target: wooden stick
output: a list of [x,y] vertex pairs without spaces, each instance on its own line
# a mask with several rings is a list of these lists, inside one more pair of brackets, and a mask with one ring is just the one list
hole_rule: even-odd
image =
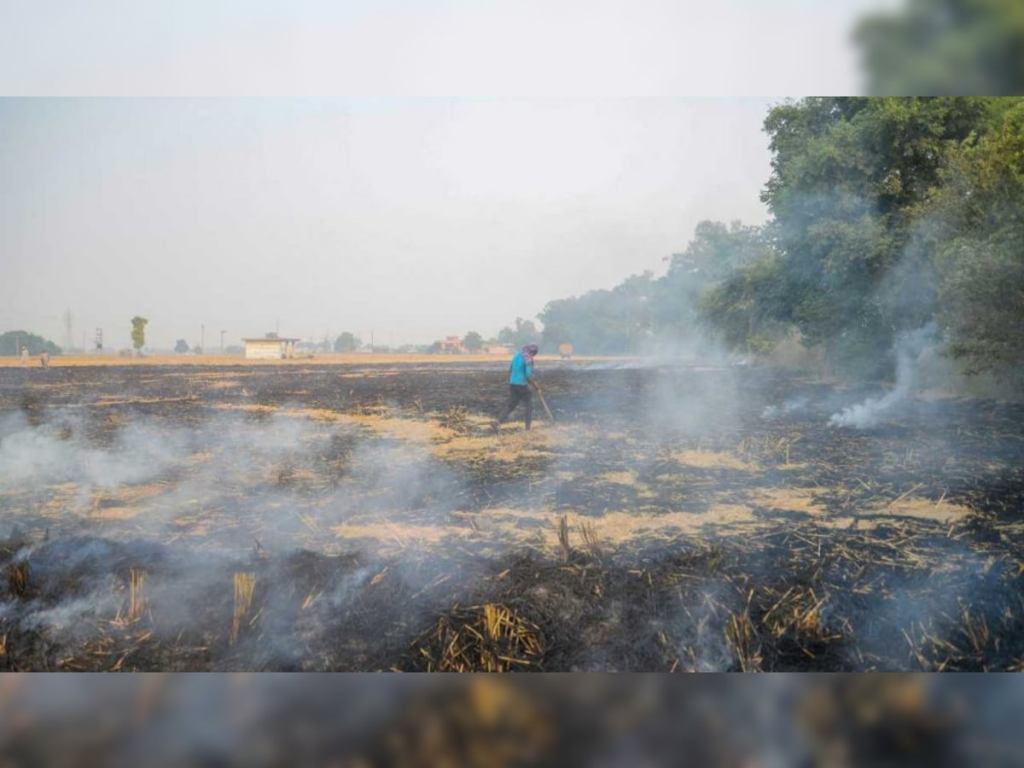
[[551,421],[554,421],[554,417],[547,404],[539,388],[536,392],[547,414]]

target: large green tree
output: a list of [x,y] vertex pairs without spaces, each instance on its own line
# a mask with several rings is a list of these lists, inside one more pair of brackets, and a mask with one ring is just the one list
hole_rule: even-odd
[[897,332],[919,326],[933,314],[938,285],[931,254],[917,242],[915,229],[921,205],[940,182],[940,166],[950,150],[975,136],[986,124],[992,108],[990,100],[970,98],[812,98],[773,107],[764,123],[773,155],[771,177],[762,196],[773,216],[772,239],[779,256],[777,278],[781,284],[771,292],[770,319],[795,325],[809,344],[823,344],[836,362],[862,373],[880,373],[870,365],[882,359]]
[[977,142],[969,141],[949,152],[942,176],[943,183],[923,208],[928,227],[924,237],[937,254],[938,269],[941,276],[938,317],[946,333],[950,351],[969,372],[991,371],[1003,374],[1024,365],[1024,101],[1017,99],[1000,103],[1005,108],[996,127]]

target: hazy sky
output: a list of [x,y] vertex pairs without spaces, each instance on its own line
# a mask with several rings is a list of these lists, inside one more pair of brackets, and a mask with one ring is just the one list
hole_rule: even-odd
[[712,4],[656,0],[487,1],[263,2],[0,2],[0,95],[161,96],[166,98],[0,99],[0,329],[24,327],[64,342],[61,314],[69,306],[75,316],[75,344],[101,326],[111,347],[128,345],[130,316],[146,315],[150,344],[167,347],[182,337],[195,344],[205,323],[207,346],[270,330],[306,337],[351,330],[382,343],[423,342],[472,329],[490,335],[519,316],[533,317],[549,300],[613,285],[633,272],[664,269],[663,258],[684,248],[700,219],[763,221],[758,195],[769,174],[769,158],[761,123],[776,93],[853,92],[858,84],[848,37],[854,19],[879,0],[726,0]]
[[0,283],[0,326],[23,325],[63,340],[60,313],[70,306],[80,332],[103,326],[110,344],[126,344],[130,316],[148,316],[150,343],[164,347],[181,336],[194,343],[202,323],[231,340],[275,329],[304,337],[348,330],[376,333],[376,341],[420,342],[473,329],[489,335],[518,316],[532,317],[551,299],[609,286],[642,269],[663,270],[662,258],[683,249],[701,218],[764,220],[758,193],[769,173],[769,155],[761,125],[768,102],[756,100],[442,101],[438,100],[156,99],[10,100],[0,101],[0,243],[4,278]]
[[848,93],[861,88],[850,38],[851,26],[866,10],[899,4],[906,0],[439,0],[180,0],[168,3],[133,0],[0,0],[0,92],[10,95],[286,95],[542,97],[583,96],[773,95],[781,93]]

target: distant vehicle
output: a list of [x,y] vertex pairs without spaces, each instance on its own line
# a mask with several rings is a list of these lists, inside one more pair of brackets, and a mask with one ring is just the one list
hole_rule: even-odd
[[561,359],[571,359],[573,348],[572,344],[568,343],[563,343],[559,345],[558,350]]

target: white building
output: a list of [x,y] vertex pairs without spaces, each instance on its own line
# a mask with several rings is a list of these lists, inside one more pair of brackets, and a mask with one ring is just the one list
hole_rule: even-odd
[[245,359],[262,359],[267,360],[290,359],[295,357],[295,344],[301,340],[297,338],[271,337],[261,337],[257,338],[246,338],[242,339],[245,346]]

